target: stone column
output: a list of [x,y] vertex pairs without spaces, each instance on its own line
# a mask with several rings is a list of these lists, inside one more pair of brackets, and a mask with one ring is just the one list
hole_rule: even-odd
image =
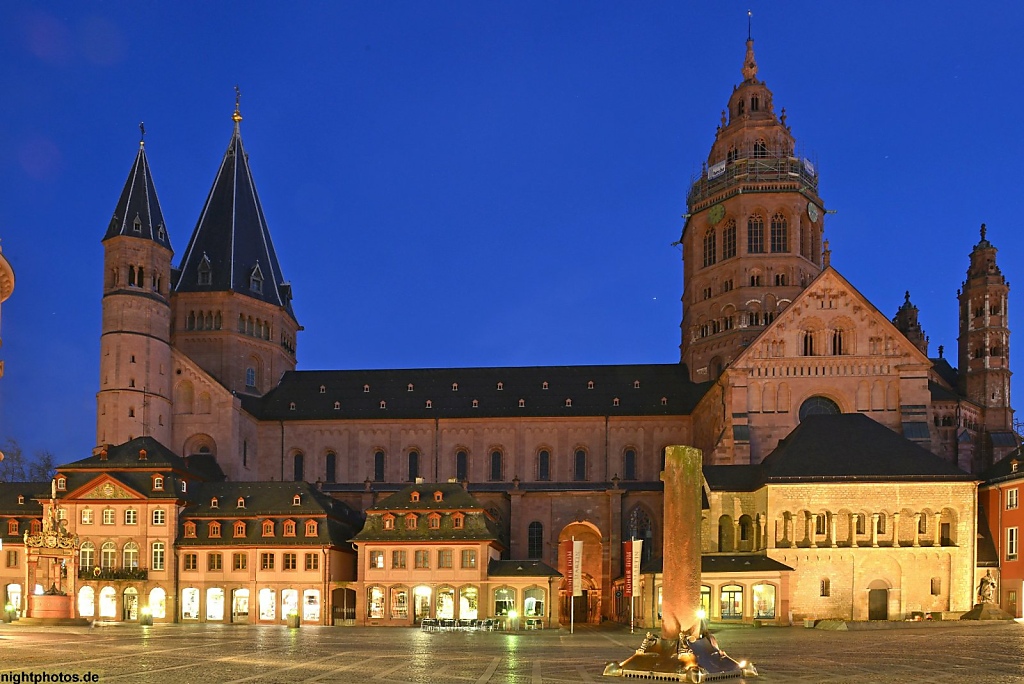
[[857,532],[857,524],[860,516],[856,513],[851,513],[851,545],[854,549],[858,547]]
[[701,557],[701,543],[700,536],[702,477],[702,452],[696,448],[681,446],[671,446],[666,449],[666,462],[662,477],[664,484],[664,516],[663,537],[666,547],[671,539],[672,551],[663,555],[662,610],[662,639],[678,639],[681,633],[695,634],[700,630],[697,612],[700,607]]
[[918,512],[914,514],[914,530],[913,547],[920,547],[920,523],[922,514]]
[[767,549],[769,546],[769,541],[767,537],[767,516],[762,514],[758,514],[758,527],[760,531],[760,549]]
[[816,536],[817,534],[817,526],[818,514],[811,514],[810,527],[810,548],[817,548],[818,545]]
[[937,547],[940,546],[941,513],[932,514],[934,518],[933,535],[933,546]]
[[871,544],[872,547],[878,547],[878,530],[879,514],[875,512],[872,516]]
[[740,550],[739,548],[741,541],[741,529],[738,516],[733,520],[734,532],[734,536],[733,551],[736,552]]
[[831,547],[837,547],[837,541],[836,537],[837,531],[837,523],[836,518],[834,514],[832,514],[829,520],[830,524],[831,542]]
[[893,548],[900,548],[899,533],[899,529],[900,513],[897,512],[892,514],[892,544]]

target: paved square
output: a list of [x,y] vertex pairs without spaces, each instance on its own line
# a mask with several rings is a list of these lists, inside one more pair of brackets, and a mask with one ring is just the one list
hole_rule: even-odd
[[[468,684],[507,682],[528,684],[615,681],[601,676],[605,661],[626,658],[643,638],[618,627],[580,629],[573,636],[563,629],[516,633],[432,633],[409,629],[304,627],[294,631],[282,627],[169,625],[150,628],[127,625],[86,628],[49,628],[0,625],[0,682],[5,672],[99,673],[99,682],[138,682],[197,683],[260,682],[296,684],[304,682],[417,683],[464,682]],[[724,628],[716,633],[723,648],[734,656],[753,660],[761,672],[760,682],[1024,682],[1024,626],[1013,624],[940,625],[917,629],[834,632],[796,628]]]

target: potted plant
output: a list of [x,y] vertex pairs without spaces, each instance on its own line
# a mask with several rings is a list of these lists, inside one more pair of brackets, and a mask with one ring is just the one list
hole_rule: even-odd
[[300,616],[297,611],[293,611],[287,614],[287,625],[289,628],[296,629],[300,627]]

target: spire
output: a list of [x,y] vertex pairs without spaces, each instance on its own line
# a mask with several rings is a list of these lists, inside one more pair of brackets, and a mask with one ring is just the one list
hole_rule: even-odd
[[234,130],[208,196],[180,265],[180,274],[175,287],[175,292],[231,291],[283,307],[293,317],[290,286],[284,279],[241,138],[239,123],[242,119],[239,109],[240,93],[236,86],[236,104],[233,116]]
[[236,95],[235,109],[231,119],[234,121],[236,130],[237,131],[240,123],[243,119],[240,113],[240,88],[236,84],[234,88]]
[[758,69],[753,49],[754,41],[748,37],[746,44],[746,52],[744,60],[744,64],[742,70],[744,81],[756,81],[756,77]]
[[919,321],[919,309],[911,303],[909,291],[906,291],[904,303],[899,308],[892,321],[896,328],[900,330],[908,340],[924,354],[928,356],[928,348],[929,338],[925,334]]
[[144,147],[144,126],[140,123],[141,138],[138,152],[112,216],[104,241],[120,235],[152,240],[166,248],[171,249],[168,235]]

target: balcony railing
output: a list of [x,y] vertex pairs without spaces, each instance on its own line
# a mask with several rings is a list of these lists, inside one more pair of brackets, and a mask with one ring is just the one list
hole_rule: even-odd
[[693,179],[687,202],[690,211],[698,211],[703,208],[696,206],[710,198],[732,189],[738,190],[742,188],[744,192],[773,191],[788,189],[799,189],[805,187],[816,193],[818,178],[815,168],[808,160],[790,156],[770,157],[741,158],[712,166],[698,177]]
[[93,568],[81,568],[78,572],[78,579],[83,580],[148,580],[148,568],[102,568],[98,566]]

